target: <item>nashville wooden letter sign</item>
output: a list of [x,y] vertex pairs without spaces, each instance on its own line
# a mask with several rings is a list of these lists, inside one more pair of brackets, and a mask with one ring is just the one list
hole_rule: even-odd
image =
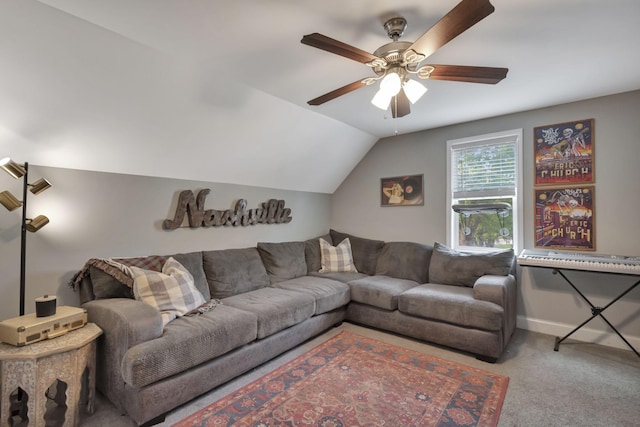
[[211,189],[201,189],[196,198],[191,190],[181,191],[173,220],[167,219],[163,221],[163,229],[172,230],[181,227],[186,213],[188,219],[189,227],[194,228],[201,227],[236,226],[246,226],[260,224],[281,224],[288,223],[292,220],[290,208],[284,208],[285,201],[272,199],[260,204],[260,208],[247,210],[247,202],[244,198],[237,201],[234,209],[222,210],[204,209],[205,200]]

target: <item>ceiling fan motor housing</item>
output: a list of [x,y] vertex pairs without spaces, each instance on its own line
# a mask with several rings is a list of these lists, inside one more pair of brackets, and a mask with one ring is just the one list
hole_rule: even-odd
[[374,53],[375,56],[382,58],[387,62],[385,67],[374,66],[373,71],[379,75],[384,73],[386,69],[387,69],[394,65],[401,65],[404,60],[403,54],[405,50],[409,48],[412,44],[411,42],[401,41],[395,41],[384,45],[377,49]]
[[395,17],[386,21],[383,25],[388,35],[392,40],[397,41],[404,33],[407,27],[407,22],[404,18],[400,17]]

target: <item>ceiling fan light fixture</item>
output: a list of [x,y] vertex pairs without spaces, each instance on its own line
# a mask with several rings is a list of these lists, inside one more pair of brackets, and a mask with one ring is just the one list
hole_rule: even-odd
[[385,111],[389,108],[393,95],[387,93],[380,88],[376,93],[371,101],[372,104],[378,108]]
[[388,72],[382,80],[380,84],[380,90],[386,94],[390,97],[395,96],[400,90],[402,85],[400,76],[395,72]]
[[403,89],[407,97],[412,104],[414,104],[426,93],[428,89],[423,85],[421,83],[411,79],[407,79],[403,85]]

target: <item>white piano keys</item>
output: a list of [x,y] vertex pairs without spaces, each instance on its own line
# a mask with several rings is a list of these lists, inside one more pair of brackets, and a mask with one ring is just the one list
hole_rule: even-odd
[[551,268],[580,270],[611,273],[617,273],[635,275],[640,275],[640,257],[612,255],[549,251],[530,249],[524,249],[517,259],[518,264],[522,266],[535,266]]

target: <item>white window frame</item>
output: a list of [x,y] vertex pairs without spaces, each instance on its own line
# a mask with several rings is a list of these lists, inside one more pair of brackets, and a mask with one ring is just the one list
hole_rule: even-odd
[[[447,141],[447,202],[446,206],[447,232],[447,245],[452,248],[472,252],[492,252],[500,249],[494,248],[483,248],[458,245],[458,228],[459,214],[453,211],[452,206],[453,197],[452,184],[453,159],[452,152],[453,148],[458,148],[462,146],[484,145],[494,143],[514,141],[516,148],[516,160],[515,164],[516,170],[516,186],[514,199],[515,203],[512,207],[513,227],[513,248],[515,253],[519,253],[523,245],[523,172],[523,147],[523,132],[521,128],[488,134],[457,139]],[[499,192],[495,192],[495,198],[501,197]]]

